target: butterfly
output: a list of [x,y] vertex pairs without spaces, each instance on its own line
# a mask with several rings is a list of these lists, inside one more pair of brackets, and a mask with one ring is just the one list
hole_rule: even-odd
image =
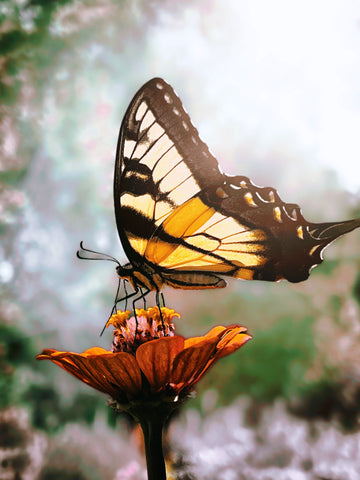
[[283,202],[274,188],[256,186],[245,176],[228,176],[222,172],[216,159],[202,140],[172,87],[160,78],[153,78],[141,87],[130,103],[121,125],[117,148],[114,178],[114,204],[118,233],[129,263],[116,267],[119,277],[130,281],[136,293],[140,291],[145,295],[155,290],[159,306],[159,293],[164,285],[182,289],[198,289],[221,288],[226,286],[225,277],[253,280],[277,281],[283,279],[293,282],[306,281],[313,266],[322,263],[322,250],[336,238],[360,226],[360,219],[338,222],[312,223],[305,220],[298,205]]

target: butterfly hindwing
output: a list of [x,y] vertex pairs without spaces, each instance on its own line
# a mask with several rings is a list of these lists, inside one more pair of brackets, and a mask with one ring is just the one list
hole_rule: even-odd
[[200,137],[174,91],[163,79],[155,78],[146,83],[135,95],[125,115],[120,132],[115,169],[114,186],[115,211],[119,234],[125,251],[132,265],[140,271],[147,265],[167,283],[175,288],[218,288],[226,285],[219,275],[248,279],[276,280],[283,278],[296,282],[307,278],[312,267],[321,262],[321,250],[337,236],[359,226],[359,222],[341,227],[344,223],[326,225],[334,235],[320,238],[324,230],[305,220],[297,204],[285,204],[274,189],[258,187],[245,176],[229,177],[221,172],[218,163]]

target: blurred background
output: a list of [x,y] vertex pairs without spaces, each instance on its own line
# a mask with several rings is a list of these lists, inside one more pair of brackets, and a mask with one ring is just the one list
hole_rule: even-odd
[[[201,136],[218,159],[225,173],[247,175],[258,185],[276,187],[284,201],[301,204],[304,217],[315,222],[343,220],[360,216],[360,4],[355,0],[310,1],[222,0],[175,1],[165,0],[1,0],[0,5],[0,238],[0,479],[138,480],[146,478],[138,435],[124,418],[116,419],[106,406],[106,397],[81,384],[54,365],[33,360],[43,348],[80,351],[95,345],[109,348],[111,332],[98,336],[111,310],[117,284],[114,265],[109,262],[82,262],[74,256],[80,242],[125,261],[115,226],[112,192],[114,157],[119,127],[128,104],[139,87],[153,76],[162,76],[176,89]],[[200,383],[196,397],[168,431],[169,467],[176,479],[236,480],[241,479],[358,479],[360,451],[359,415],[360,411],[360,231],[354,231],[327,248],[324,263],[315,269],[308,281],[300,284],[230,281],[226,290],[197,292],[165,290],[166,303],[181,313],[176,330],[186,336],[203,334],[215,325],[238,323],[247,326],[254,339],[239,352],[222,360]]]

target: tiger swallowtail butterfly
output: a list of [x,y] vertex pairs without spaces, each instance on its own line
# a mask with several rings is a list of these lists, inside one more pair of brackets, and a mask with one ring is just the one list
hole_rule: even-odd
[[221,288],[227,286],[223,276],[252,280],[276,281],[282,279],[294,282],[306,281],[313,266],[322,263],[321,253],[326,246],[338,237],[360,226],[360,219],[316,224],[305,220],[298,205],[283,202],[274,188],[256,186],[246,176],[228,176],[221,171],[217,161],[199,135],[173,89],[162,78],[154,78],[141,87],[129,105],[121,126],[117,148],[114,181],[114,198],[117,229],[129,263],[117,268],[118,276],[131,282],[136,292],[142,289],[159,293],[163,285],[184,289]]

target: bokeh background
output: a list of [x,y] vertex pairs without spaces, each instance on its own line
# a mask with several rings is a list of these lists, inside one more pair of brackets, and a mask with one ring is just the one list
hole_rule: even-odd
[[[45,347],[79,351],[94,345],[109,346],[111,331],[98,337],[112,306],[117,283],[114,265],[109,262],[82,262],[74,257],[79,243],[126,261],[115,228],[112,193],[113,166],[118,130],[125,110],[135,91],[152,76],[162,76],[175,88],[200,133],[227,173],[247,175],[258,185],[276,187],[284,201],[301,204],[304,216],[311,221],[336,221],[360,216],[360,4],[355,0],[308,1],[224,0],[175,1],[165,0],[1,0],[0,5],[0,142],[0,373],[0,479],[81,480],[105,479],[134,480],[146,478],[138,433],[124,418],[116,419],[105,405],[107,399],[50,364],[36,362],[33,357]],[[360,232],[353,232],[327,248],[324,263],[315,269],[308,281],[300,284],[232,281],[226,290],[205,292],[165,291],[167,305],[182,313],[176,330],[186,336],[202,334],[216,324],[245,324],[255,339],[237,353],[221,361],[199,385],[197,397],[189,402],[186,411],[175,420],[167,436],[169,470],[176,479],[236,480],[241,479],[358,480],[360,449],[359,417],[360,409]]]

